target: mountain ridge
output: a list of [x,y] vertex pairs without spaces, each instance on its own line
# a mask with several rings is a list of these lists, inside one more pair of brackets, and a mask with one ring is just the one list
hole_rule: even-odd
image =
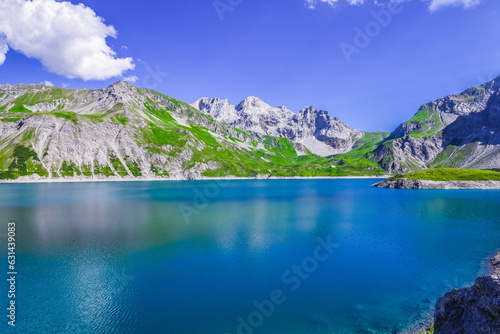
[[69,178],[73,177],[102,178],[109,177],[191,179],[207,177],[229,177],[382,175],[409,172],[432,167],[493,168],[500,166],[500,77],[487,83],[422,105],[411,119],[402,123],[392,132],[365,132],[354,129],[328,113],[310,106],[296,113],[284,107],[272,107],[257,97],[250,96],[234,106],[227,99],[213,98],[201,98],[191,105],[149,89],[136,87],[124,81],[119,81],[103,89],[67,89],[45,86],[38,84],[0,85],[0,178],[7,179],[28,178],[34,175],[44,178]]
[[[36,175],[47,178],[64,177],[152,177],[178,179],[193,179],[205,177],[256,177],[269,175],[282,176],[324,176],[349,174],[351,165],[332,171],[330,159],[317,156],[309,152],[299,143],[292,143],[285,139],[245,131],[215,120],[186,103],[149,89],[137,88],[126,82],[117,82],[104,89],[77,89],[73,90],[37,85],[0,86],[0,178],[9,179]],[[377,173],[383,172],[380,168]]]
[[[458,94],[453,94],[422,105],[414,116],[408,121],[403,123],[393,131],[384,145],[379,147],[374,156],[385,170],[391,171],[404,172],[433,167],[482,168],[497,168],[500,164],[500,76],[478,87],[471,87]],[[385,157],[391,157],[387,163],[382,162]]]
[[272,107],[258,98],[250,96],[236,105],[229,103],[227,99],[213,98],[201,98],[191,105],[206,114],[213,116],[216,120],[227,123],[242,130],[255,132],[264,135],[268,135],[286,138],[303,146],[312,153],[322,156],[328,156],[340,153],[345,153],[351,150],[356,140],[363,137],[363,132],[353,129],[335,117],[331,117],[327,111],[318,110],[311,106],[305,108],[296,113],[283,106],[277,107]]

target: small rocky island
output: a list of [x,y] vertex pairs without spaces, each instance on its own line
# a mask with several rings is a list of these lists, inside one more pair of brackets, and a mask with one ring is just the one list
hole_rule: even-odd
[[496,169],[479,170],[473,169],[437,168],[418,171],[413,173],[398,175],[387,179],[372,186],[376,187],[398,189],[500,189],[500,171]]
[[500,333],[500,251],[490,260],[493,267],[491,275],[477,278],[473,286],[460,289],[453,290],[437,300],[434,316],[434,322],[435,334],[489,334]]

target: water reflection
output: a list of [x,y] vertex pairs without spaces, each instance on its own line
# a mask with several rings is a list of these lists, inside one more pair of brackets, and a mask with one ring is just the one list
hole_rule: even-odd
[[[218,195],[186,224],[179,207],[193,204],[193,187],[204,187],[204,182],[174,182],[2,185],[0,189],[0,228],[5,229],[7,221],[13,219],[18,223],[18,244],[23,271],[21,292],[23,333],[129,333],[187,333],[191,334],[235,332],[237,317],[246,315],[254,310],[253,301],[268,298],[273,289],[288,290],[287,301],[258,331],[263,334],[336,333],[366,331],[376,333],[399,332],[419,317],[442,292],[445,280],[464,284],[474,279],[481,266],[481,259],[500,246],[498,218],[500,214],[500,192],[412,192],[370,188],[371,180],[304,180],[238,181],[226,181]],[[310,256],[317,244],[317,238],[328,236],[341,246],[292,294],[282,280],[282,273]]]

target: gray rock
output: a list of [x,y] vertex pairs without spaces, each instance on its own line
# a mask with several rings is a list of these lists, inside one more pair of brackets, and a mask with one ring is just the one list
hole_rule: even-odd
[[373,158],[380,163],[386,171],[403,173],[431,167],[475,168],[480,169],[500,167],[500,76],[493,80],[478,87],[470,88],[459,94],[453,95],[422,105],[416,115],[408,121],[402,124],[391,134],[386,142],[375,150]]
[[[69,90],[38,85],[0,85],[0,170],[7,171],[12,161],[12,150],[20,145],[32,148],[38,155],[42,168],[48,172],[50,177],[62,177],[64,166],[74,166],[87,176],[98,174],[99,168],[117,177],[127,175],[131,177],[138,167],[142,176],[168,175],[172,178],[199,178],[204,171],[221,168],[222,164],[198,154],[211,145],[196,134],[199,129],[207,130],[219,146],[216,151],[223,149],[244,154],[258,149],[270,154],[282,151],[282,138],[289,139],[299,156],[311,152],[320,156],[330,156],[355,150],[352,155],[333,157],[331,162],[336,166],[351,165],[354,174],[359,168],[355,165],[358,161],[368,170],[382,168],[389,173],[413,171],[433,167],[478,168],[500,168],[500,77],[481,86],[423,105],[415,117],[399,126],[388,138],[386,134],[380,137],[353,129],[325,111],[309,107],[295,113],[284,107],[272,107],[255,97],[249,97],[237,105],[232,105],[226,100],[202,98],[191,106],[148,89],[139,89],[125,82],[118,82],[104,89],[83,89]],[[156,146],[151,139],[151,132],[156,123],[165,127],[165,120],[157,112],[170,114],[173,118],[166,126],[170,129],[175,128],[176,134],[170,133],[173,145],[164,141]],[[400,187],[456,188],[494,188],[490,184],[427,184],[419,183]],[[115,168],[117,159],[124,169],[118,172]],[[266,155],[260,158],[254,154],[253,158],[270,162]],[[274,167],[269,164],[269,170],[263,169],[258,172],[267,174]],[[186,141],[175,144],[177,135]],[[57,115],[70,111],[71,115]],[[119,120],[127,119],[125,125]]]
[[256,97],[249,97],[235,106],[229,103],[227,99],[211,98],[201,98],[192,105],[202,112],[212,116],[217,120],[246,131],[250,131],[262,135],[267,135],[289,139],[302,154],[306,154],[306,149],[320,156],[327,156],[350,151],[357,140],[363,137],[364,133],[348,126],[337,118],[332,118],[325,110],[316,110],[312,106],[304,109],[297,113],[292,112],[283,106],[279,107],[272,107]]
[[[64,178],[64,167],[71,166],[76,174],[72,179],[101,178],[105,175],[120,178],[137,177],[137,168],[144,179],[167,176],[172,179],[189,179],[202,178],[202,172],[219,168],[217,161],[192,161],[194,152],[198,152],[198,160],[203,160],[199,153],[207,147],[207,142],[197,135],[197,128],[205,129],[215,142],[231,151],[243,151],[253,147],[254,141],[260,143],[261,139],[258,135],[244,135],[232,127],[213,120],[190,106],[148,89],[137,88],[128,83],[120,81],[104,89],[63,89],[38,85],[0,85],[0,164],[5,172],[14,159],[11,155],[15,147],[22,145],[34,151],[38,157],[35,163],[48,173],[48,178]],[[154,145],[152,130],[154,126],[163,129],[171,129],[171,145]],[[168,113],[172,118],[167,125],[157,114]],[[38,179],[38,176],[26,176],[25,180]],[[176,137],[182,138],[186,141],[177,141]],[[262,143],[254,149],[263,148]],[[119,116],[126,121],[120,123]]]
[[493,268],[492,273],[488,276],[477,278],[473,286],[461,289],[455,289],[437,300],[434,316],[434,320],[435,334],[496,334],[500,333],[500,251],[491,260]]
[[438,181],[420,180],[404,179],[392,180],[388,179],[381,182],[377,183],[371,186],[383,188],[398,189],[500,189],[500,181]]

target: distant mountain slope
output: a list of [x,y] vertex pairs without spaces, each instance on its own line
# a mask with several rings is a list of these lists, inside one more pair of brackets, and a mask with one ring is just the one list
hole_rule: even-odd
[[476,168],[480,169],[500,167],[500,76],[495,79],[478,87],[470,88],[459,94],[449,96],[423,105],[413,118],[399,126],[374,152],[372,157],[387,171],[407,172],[432,167]]
[[[346,125],[337,118],[332,118],[325,110],[317,110],[312,107],[305,108],[296,114],[284,107],[272,107],[256,97],[249,97],[237,105],[230,104],[227,99],[211,98],[201,98],[193,104],[195,108],[219,121],[226,123],[234,127],[264,135],[286,138],[299,145],[299,154],[306,154],[306,149],[313,153],[322,156],[329,156],[350,151],[357,140],[363,137],[364,133],[356,130]],[[305,149],[300,150],[301,144]]]
[[233,176],[239,177],[298,176],[381,175],[389,173],[413,171],[433,167],[476,168],[500,168],[500,76],[491,82],[423,105],[415,115],[392,132],[363,132],[353,129],[327,113],[310,107],[295,113],[283,107],[271,107],[255,97],[248,98],[236,106],[219,99],[200,99],[193,106],[152,90],[137,88],[125,82],[118,82],[101,90],[79,89],[73,90],[36,85],[0,85],[0,179],[15,179],[19,177],[74,177],[101,178],[109,176],[184,179]]
[[[311,176],[342,175],[354,173],[369,174],[385,173],[381,168],[366,171],[350,164],[332,168],[332,159],[320,157],[309,152],[299,143],[292,143],[286,139],[242,130],[218,121],[183,102],[148,89],[137,88],[125,82],[118,82],[105,89],[98,90],[80,89],[72,90],[36,85],[0,86],[0,178],[13,179],[20,177],[76,177],[164,177],[180,179],[220,176]],[[297,151],[302,151],[300,157]]]

